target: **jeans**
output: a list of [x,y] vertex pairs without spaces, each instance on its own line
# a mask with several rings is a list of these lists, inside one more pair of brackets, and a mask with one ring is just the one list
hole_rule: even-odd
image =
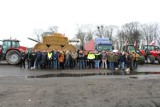
[[106,68],[107,70],[107,61],[106,60],[102,60],[102,68]]
[[38,57],[36,60],[36,68],[39,68],[40,66],[40,59]]
[[95,60],[95,68],[98,68],[99,70],[99,63],[100,61],[99,60]]
[[124,70],[125,62],[120,62],[121,72],[123,76],[124,74]]
[[58,64],[58,60],[52,60],[52,68],[56,68],[57,70],[58,66],[57,68]]
[[65,68],[68,68],[66,69],[70,68],[70,60],[68,58],[65,62]]
[[110,68],[112,72],[112,76],[114,72],[114,62],[110,62]]
[[84,65],[84,60],[79,60],[79,69],[84,69],[85,63]]
[[133,67],[137,69],[138,65],[138,61],[134,60],[133,63]]

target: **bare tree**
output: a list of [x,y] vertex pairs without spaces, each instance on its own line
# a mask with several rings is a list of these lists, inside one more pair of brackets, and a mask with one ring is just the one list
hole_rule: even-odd
[[50,28],[49,26],[49,31],[53,33],[59,32],[58,31],[58,26],[51,26]]
[[159,32],[160,29],[158,24],[156,23],[152,24],[143,24],[141,28],[142,30],[143,38],[141,39],[146,39],[147,44],[148,43],[152,43],[150,42],[154,41],[158,43],[160,43],[160,39],[159,35],[160,37]]
[[85,43],[86,34],[83,30],[83,29],[82,25],[80,28],[78,25],[76,36],[77,39],[80,39],[82,47],[81,45],[81,47],[82,49]]
[[93,25],[86,25],[86,41],[84,42],[92,40],[95,32]]
[[122,48],[127,39],[124,33],[120,27],[117,31],[117,35],[116,33],[119,46],[118,49],[121,50],[122,50]]
[[41,29],[35,29],[34,32],[35,37],[36,35],[36,39],[38,42],[42,42],[42,33],[45,32]]
[[141,33],[140,30],[140,23],[138,22],[130,22],[132,23],[128,23],[122,26],[121,31],[122,29],[121,33],[121,37],[122,37],[124,41],[128,41],[129,44],[134,44],[135,40],[136,41],[138,45],[140,42]]
[[113,41],[113,34],[116,32],[114,32],[117,28],[117,26],[111,25],[108,26],[104,25],[99,25],[101,26],[97,26],[97,31],[96,35],[101,38],[103,37],[108,38]]
[[97,27],[97,34],[96,35],[101,38],[104,37],[104,32],[105,32],[104,30],[104,26],[102,25],[98,26]]

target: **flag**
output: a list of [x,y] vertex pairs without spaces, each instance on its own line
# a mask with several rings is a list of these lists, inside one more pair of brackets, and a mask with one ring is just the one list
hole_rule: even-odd
[[134,48],[136,48],[136,40],[134,43]]
[[155,46],[155,42],[153,41],[149,44]]

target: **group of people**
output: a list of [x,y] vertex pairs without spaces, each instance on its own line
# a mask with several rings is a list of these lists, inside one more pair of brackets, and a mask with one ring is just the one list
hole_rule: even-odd
[[21,59],[20,66],[25,68],[25,63],[27,60],[27,65],[29,69],[109,69],[113,72],[110,73],[114,74],[115,70],[120,70],[122,75],[126,74],[125,73],[125,69],[127,68],[131,70],[129,71],[133,71],[133,69],[137,69],[138,65],[138,61],[139,55],[135,52],[118,52],[100,51],[101,52],[95,51],[86,51],[82,50],[74,51],[66,51],[48,50],[42,50],[44,51],[37,50],[33,50],[30,52],[26,52],[28,53],[22,52],[21,55]]

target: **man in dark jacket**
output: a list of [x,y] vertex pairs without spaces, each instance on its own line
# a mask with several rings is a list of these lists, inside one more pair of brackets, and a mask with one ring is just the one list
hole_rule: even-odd
[[31,52],[29,50],[26,55],[27,63],[28,69],[32,68],[31,67],[30,63],[31,59]]
[[124,52],[120,54],[120,61],[121,71],[122,75],[124,75],[124,71],[126,59],[125,52]]
[[34,67],[36,58],[36,53],[33,49],[32,52],[30,54],[30,65],[31,69],[35,68],[35,65]]
[[78,57],[79,69],[84,69],[85,65],[84,64],[84,54],[82,50],[80,50],[78,54]]
[[41,51],[39,49],[36,53],[36,68],[39,68],[40,67],[40,63],[42,55]]
[[42,69],[45,69],[47,65],[47,54],[45,50],[42,52],[41,64],[40,64]]
[[52,68],[57,69],[58,67],[58,53],[55,49],[52,53]]
[[22,50],[21,55],[20,68],[24,67],[25,68],[26,55],[27,54],[23,51]]

